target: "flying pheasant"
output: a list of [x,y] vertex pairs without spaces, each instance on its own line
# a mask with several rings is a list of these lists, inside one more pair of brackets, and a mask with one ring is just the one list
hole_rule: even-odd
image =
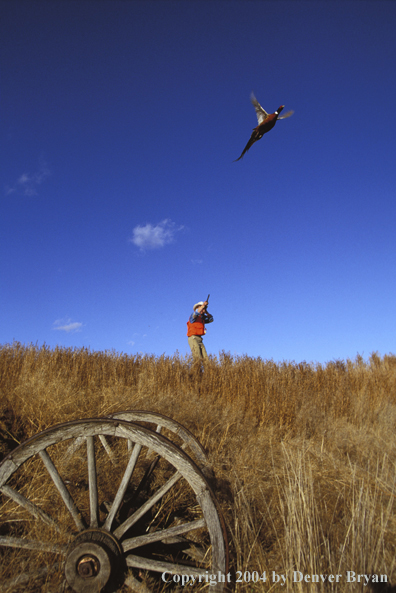
[[271,114],[268,114],[257,101],[253,93],[251,95],[251,101],[255,109],[258,121],[258,126],[254,128],[250,138],[242,153],[239,158],[233,162],[239,161],[255,142],[262,138],[263,135],[268,132],[274,127],[277,120],[280,119],[284,119],[290,116],[295,112],[289,111],[281,117],[278,116],[284,108],[283,104],[278,110]]

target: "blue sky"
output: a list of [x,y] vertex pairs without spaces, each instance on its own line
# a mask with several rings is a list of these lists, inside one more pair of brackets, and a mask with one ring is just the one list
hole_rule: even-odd
[[[385,1],[222,1],[12,0],[0,2],[0,243],[0,343],[22,342],[132,353],[187,354],[186,323],[194,303],[211,294],[209,311],[215,316],[204,340],[209,353],[217,355],[222,350],[276,361],[317,362],[396,352],[396,249],[396,143],[396,3]],[[252,90],[266,111],[273,112],[281,105],[296,112],[256,143],[240,162],[236,162],[257,123],[250,97]]]

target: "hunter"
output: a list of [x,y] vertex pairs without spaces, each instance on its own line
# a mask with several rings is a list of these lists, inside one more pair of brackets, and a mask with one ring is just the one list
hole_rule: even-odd
[[208,301],[200,301],[194,305],[192,313],[187,324],[187,332],[188,340],[194,360],[200,360],[209,359],[202,339],[206,332],[205,324],[213,322],[213,316],[207,311]]

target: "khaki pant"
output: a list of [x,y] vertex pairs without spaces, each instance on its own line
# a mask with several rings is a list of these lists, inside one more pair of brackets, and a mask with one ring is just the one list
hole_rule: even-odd
[[205,347],[203,343],[202,336],[193,335],[188,337],[188,341],[194,360],[201,360],[208,359],[208,356]]

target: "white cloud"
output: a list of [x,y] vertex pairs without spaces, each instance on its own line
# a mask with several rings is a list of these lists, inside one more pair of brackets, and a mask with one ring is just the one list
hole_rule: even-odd
[[165,219],[155,226],[149,223],[144,226],[137,225],[133,230],[133,237],[128,240],[138,247],[143,251],[147,249],[155,249],[160,248],[174,241],[174,237],[175,233],[183,229],[183,226],[176,227],[178,226],[169,219]]
[[68,333],[72,332],[73,333],[81,331],[81,327],[84,325],[80,322],[74,322],[73,323],[71,319],[59,319],[61,320],[56,320],[53,324],[53,330],[57,330],[64,331]]
[[24,173],[19,177],[14,185],[6,188],[6,194],[8,195],[13,193],[22,194],[28,196],[33,196],[38,194],[37,188],[50,176],[50,172],[45,162],[42,162],[40,167],[38,171],[34,174]]

